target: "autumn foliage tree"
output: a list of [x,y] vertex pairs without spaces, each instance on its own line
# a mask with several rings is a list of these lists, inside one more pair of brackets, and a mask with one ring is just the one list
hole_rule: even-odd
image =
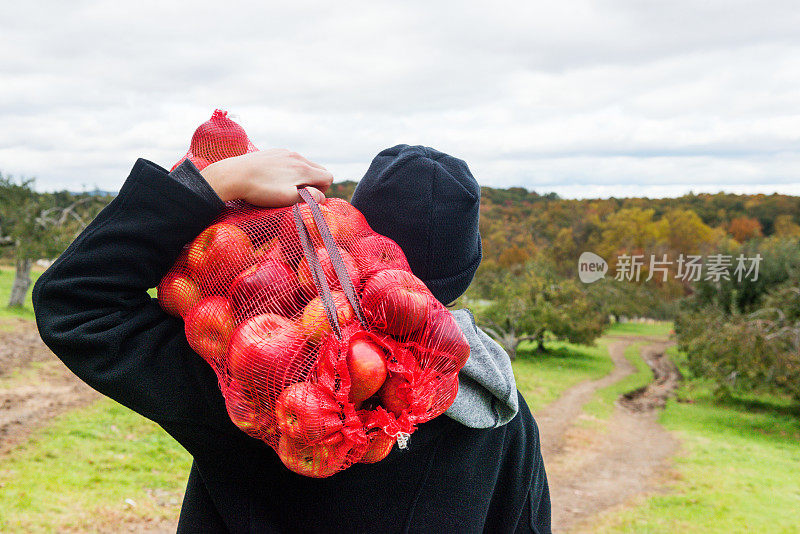
[[775,218],[774,225],[774,232],[776,236],[790,238],[800,238],[800,226],[794,222],[792,216],[788,215],[780,215]]
[[762,236],[762,229],[761,225],[757,219],[746,217],[737,217],[731,221],[728,227],[728,231],[737,241],[741,243],[754,238]]

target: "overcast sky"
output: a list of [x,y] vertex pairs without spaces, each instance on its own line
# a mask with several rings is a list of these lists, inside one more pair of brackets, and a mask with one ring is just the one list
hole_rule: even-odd
[[690,191],[775,192],[800,194],[800,12],[795,1],[636,1],[486,2],[484,8],[468,2],[205,2],[197,0],[166,9],[160,2],[4,2],[0,40],[0,172],[37,177],[38,189],[119,189],[136,157],[146,157],[168,168],[185,153],[193,130],[218,107],[228,110],[245,128],[258,148],[288,147],[330,168],[338,180],[359,179],[378,150],[401,142],[428,145],[465,159],[481,185],[514,186],[571,197],[676,196]]

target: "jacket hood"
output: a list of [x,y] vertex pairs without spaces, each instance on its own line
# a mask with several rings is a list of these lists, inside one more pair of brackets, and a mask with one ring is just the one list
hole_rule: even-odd
[[451,313],[470,346],[469,358],[459,374],[459,388],[455,401],[444,414],[470,428],[488,428],[501,426],[512,420],[518,411],[518,400],[516,384],[509,356],[502,347],[476,326],[473,315],[469,309],[451,310]]

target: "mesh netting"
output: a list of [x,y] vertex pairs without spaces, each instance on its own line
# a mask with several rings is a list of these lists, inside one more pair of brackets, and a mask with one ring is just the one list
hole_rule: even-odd
[[[165,311],[184,318],[186,336],[190,346],[214,368],[232,421],[246,433],[271,445],[288,468],[305,476],[326,477],[357,462],[374,463],[386,457],[396,442],[402,447],[417,425],[443,413],[453,402],[458,389],[458,373],[469,355],[469,346],[449,312],[412,272],[398,244],[372,231],[361,213],[342,199],[327,199],[318,205],[304,189],[300,190],[305,202],[281,209],[258,208],[241,201],[228,202],[222,215],[186,247],[159,287],[158,298]],[[226,132],[220,136],[226,144],[233,136]],[[196,157],[192,149],[186,157]]]
[[189,159],[200,171],[208,165],[227,158],[238,156],[257,150],[242,127],[227,116],[227,112],[217,109],[213,113],[211,118],[199,126],[193,134],[188,152],[170,169],[173,170],[185,160]]

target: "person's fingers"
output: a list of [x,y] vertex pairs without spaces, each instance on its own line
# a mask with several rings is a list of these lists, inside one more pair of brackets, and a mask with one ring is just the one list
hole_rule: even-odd
[[[290,206],[303,201],[303,200],[299,193],[299,189],[304,186],[297,186],[295,187],[290,187],[282,188],[271,195],[269,199],[264,202],[269,205],[266,207],[281,207]],[[320,203],[324,201],[325,197],[323,193],[314,187],[310,186],[305,186],[306,188],[314,200]]]
[[333,180],[333,176],[328,170],[307,166],[298,177],[298,183],[296,185],[300,186],[305,185],[312,186],[325,193]]
[[262,189],[255,191],[249,196],[245,200],[256,206],[270,208],[277,208],[291,206],[303,200],[299,193],[299,187],[305,187],[311,195],[319,204],[325,200],[325,196],[323,192],[312,186],[291,186],[287,185],[279,188]]
[[266,192],[253,203],[255,203],[260,206],[271,208],[276,208],[290,206],[302,200],[296,187],[286,186],[287,187],[282,187]]

